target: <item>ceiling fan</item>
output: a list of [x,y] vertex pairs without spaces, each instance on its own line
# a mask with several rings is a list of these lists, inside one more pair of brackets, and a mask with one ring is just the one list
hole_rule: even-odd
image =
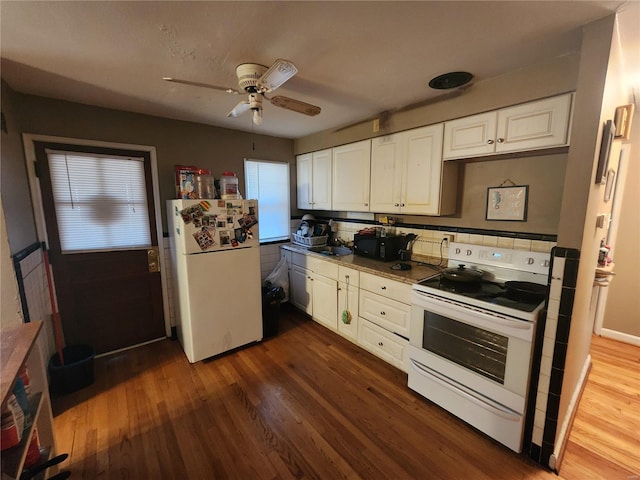
[[[321,112],[321,108],[289,97],[281,96],[268,97],[264,94],[274,91],[291,78],[298,72],[297,67],[290,61],[283,59],[277,59],[269,69],[264,65],[252,63],[244,63],[237,66],[236,71],[239,87],[248,94],[248,99],[240,102],[228,113],[226,117],[237,117],[249,110],[253,111],[253,123],[259,126],[262,122],[262,102],[263,98],[275,106],[314,117]],[[240,94],[241,92],[232,88],[196,82],[169,77],[162,77],[166,81],[214,89],[233,94]]]

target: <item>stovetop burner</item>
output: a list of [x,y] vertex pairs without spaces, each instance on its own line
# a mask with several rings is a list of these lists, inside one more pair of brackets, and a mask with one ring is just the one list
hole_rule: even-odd
[[544,298],[519,298],[507,290],[505,286],[499,283],[487,281],[467,282],[460,282],[452,281],[438,275],[418,283],[420,285],[448,293],[455,294],[496,305],[502,306],[525,312],[532,312],[538,308]]

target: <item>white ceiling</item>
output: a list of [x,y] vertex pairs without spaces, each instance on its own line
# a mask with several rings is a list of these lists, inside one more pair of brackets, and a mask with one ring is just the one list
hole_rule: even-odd
[[[476,82],[579,50],[582,25],[620,10],[634,12],[627,27],[635,36],[632,54],[640,58],[638,2],[610,1],[446,1],[394,1],[320,2],[304,1],[218,2],[12,1],[0,2],[2,77],[16,91],[99,106],[183,120],[289,138],[297,138],[328,129],[339,128],[389,110],[424,101],[442,93],[426,86],[431,77],[447,72],[462,70],[472,72]],[[264,124],[253,127],[250,114],[228,119],[225,115],[243,98],[214,90],[165,82],[163,76],[237,88],[235,66],[248,61],[269,66],[276,58],[285,58],[295,63],[300,72],[276,92],[322,107],[322,113],[312,118],[264,103]]]

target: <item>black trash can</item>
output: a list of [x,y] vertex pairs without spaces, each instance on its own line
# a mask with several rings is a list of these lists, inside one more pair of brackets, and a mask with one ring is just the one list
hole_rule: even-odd
[[280,303],[285,297],[283,287],[278,287],[266,286],[262,288],[262,306],[263,328],[263,337],[265,338],[277,335],[279,326],[280,310]]
[[53,393],[62,394],[68,394],[93,384],[94,380],[94,367],[93,363],[95,355],[95,351],[91,346],[85,345],[76,345],[64,347],[62,352],[64,361],[64,365],[61,364],[58,354],[53,355],[49,362],[50,388]]

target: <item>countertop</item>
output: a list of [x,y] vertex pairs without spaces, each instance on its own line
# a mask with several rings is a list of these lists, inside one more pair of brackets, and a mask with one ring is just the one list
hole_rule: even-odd
[[407,284],[413,284],[433,276],[441,271],[445,266],[438,266],[440,259],[435,257],[413,255],[411,261],[401,262],[410,264],[413,267],[409,270],[392,270],[391,266],[399,262],[396,261],[385,262],[356,255],[331,256],[309,251],[307,247],[297,245],[293,244],[282,244],[282,249],[307,255],[312,255],[317,256],[327,261],[331,262],[361,271],[384,277]]

